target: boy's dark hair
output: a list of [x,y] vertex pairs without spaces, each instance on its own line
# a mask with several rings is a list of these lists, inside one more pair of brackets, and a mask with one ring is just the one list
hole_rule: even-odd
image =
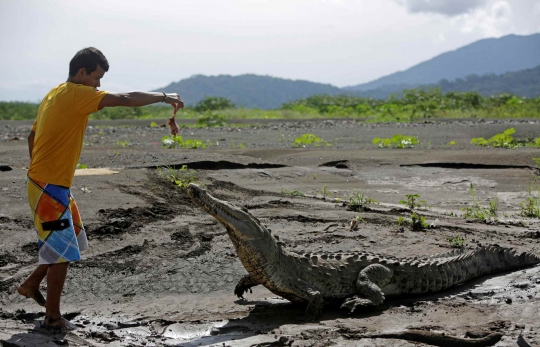
[[109,68],[108,62],[106,58],[101,51],[93,47],[89,47],[81,50],[77,52],[70,62],[69,67],[69,75],[74,76],[81,68],[85,68],[88,75],[96,70],[98,65],[105,71],[107,72]]

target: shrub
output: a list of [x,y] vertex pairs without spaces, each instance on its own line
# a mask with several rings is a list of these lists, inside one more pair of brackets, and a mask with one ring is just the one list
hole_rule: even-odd
[[200,101],[194,106],[194,110],[198,112],[214,111],[219,110],[235,108],[235,104],[227,98],[223,97],[219,97],[209,96]]
[[463,248],[465,241],[465,239],[458,235],[452,238],[448,238],[448,241],[451,247],[454,248]]
[[162,147],[171,149],[174,148],[202,149],[204,149],[208,146],[201,140],[192,139],[184,140],[182,136],[177,135],[175,136],[170,136],[166,135],[162,137]]
[[325,146],[332,146],[328,142],[320,138],[313,134],[304,134],[301,136],[295,139],[292,145],[293,146],[297,146],[306,147],[312,145],[312,144],[316,146],[316,147],[324,145]]
[[190,183],[197,183],[198,177],[195,170],[189,169],[186,165],[182,165],[182,167],[178,170],[174,170],[176,169],[170,167],[166,167],[166,171],[164,171],[162,167],[158,167],[158,172],[159,176],[164,178],[170,181],[180,188],[185,189],[189,186]]
[[410,209],[426,207],[427,205],[426,201],[424,200],[417,200],[421,197],[420,196],[419,194],[408,194],[404,196],[406,196],[407,200],[400,200],[400,203],[406,206]]
[[413,136],[405,136],[400,134],[396,134],[391,138],[374,138],[371,143],[378,145],[379,148],[411,148],[415,145],[419,143],[418,139]]
[[214,112],[207,112],[202,116],[197,119],[197,126],[202,127],[220,127],[225,125],[226,121],[225,117]]
[[520,215],[524,217],[540,218],[540,186],[537,187],[536,198],[533,193],[534,185],[536,180],[534,179],[532,183],[529,186],[528,195],[525,201],[521,202],[521,208]]
[[489,209],[482,206],[479,199],[475,198],[474,187],[472,183],[470,185],[470,192],[472,200],[472,205],[471,205],[461,209],[466,212],[464,214],[465,219],[472,221],[476,221],[486,223],[492,217],[497,218],[498,201],[496,197],[489,201]]
[[354,192],[353,194],[349,196],[349,209],[355,211],[359,211],[363,209],[364,209],[367,204],[378,204],[378,201],[374,200],[375,199],[370,198],[363,194],[358,192]]

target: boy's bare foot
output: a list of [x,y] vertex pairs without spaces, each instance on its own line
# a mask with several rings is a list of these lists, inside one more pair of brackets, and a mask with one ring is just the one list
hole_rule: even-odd
[[68,331],[72,331],[77,329],[77,326],[61,316],[57,318],[52,318],[48,316],[46,316],[43,324],[42,327],[49,330],[54,331],[58,331],[63,332]]
[[45,306],[46,302],[46,300],[38,289],[34,291],[26,288],[22,286],[20,286],[17,290],[19,294],[26,297],[26,298],[30,298],[34,300],[37,304],[43,307]]

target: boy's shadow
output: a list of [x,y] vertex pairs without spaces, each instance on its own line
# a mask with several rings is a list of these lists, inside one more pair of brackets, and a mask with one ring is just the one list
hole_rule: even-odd
[[29,329],[25,332],[21,332],[14,334],[7,340],[0,340],[0,345],[7,347],[36,346],[55,347],[63,345],[69,345],[68,339],[66,338],[67,332],[52,332],[42,327],[42,321],[34,321],[31,323],[35,326],[31,329]]

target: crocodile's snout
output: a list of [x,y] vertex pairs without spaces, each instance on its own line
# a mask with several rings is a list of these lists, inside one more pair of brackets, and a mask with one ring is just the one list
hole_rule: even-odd
[[193,183],[190,183],[187,189],[187,195],[193,199],[198,197],[200,190],[202,190],[202,188],[197,185]]
[[191,183],[187,189],[187,193],[194,202],[237,235],[238,238],[245,240],[252,240],[262,238],[266,232],[261,226],[256,218],[255,218],[244,208],[238,207],[225,201],[220,200],[212,196],[203,188],[195,184]]

